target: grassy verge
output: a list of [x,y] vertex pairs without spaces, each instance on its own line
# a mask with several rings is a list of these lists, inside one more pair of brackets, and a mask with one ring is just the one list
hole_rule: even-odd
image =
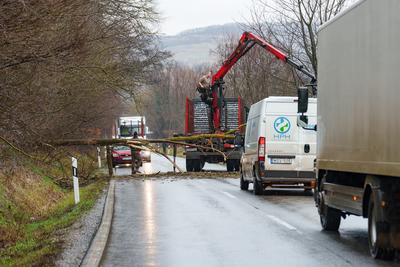
[[20,167],[9,170],[0,170],[0,266],[52,266],[55,256],[60,252],[62,245],[62,230],[73,224],[83,214],[92,208],[108,183],[106,179],[97,179],[80,188],[80,204],[74,205],[73,191],[69,188],[63,188],[51,178],[43,174],[44,172],[39,168],[25,165],[25,167]]

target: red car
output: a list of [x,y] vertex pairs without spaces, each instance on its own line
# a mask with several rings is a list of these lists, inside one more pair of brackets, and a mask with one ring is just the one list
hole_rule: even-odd
[[[112,149],[112,161],[113,167],[124,164],[131,164],[132,162],[131,151],[130,147],[126,146],[114,146]],[[139,159],[140,159],[140,151],[136,151],[136,158]]]

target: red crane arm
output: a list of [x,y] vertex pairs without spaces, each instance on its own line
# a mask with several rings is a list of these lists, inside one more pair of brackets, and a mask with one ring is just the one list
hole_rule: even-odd
[[311,85],[314,89],[316,85],[316,77],[311,73],[302,65],[297,63],[291,59],[284,53],[267,42],[260,37],[250,32],[244,32],[240,39],[239,44],[231,55],[227,59],[216,73],[212,76],[210,90],[203,87],[198,88],[199,91],[204,102],[208,103],[210,105],[212,112],[212,117],[214,129],[218,132],[220,130],[221,116],[221,109],[223,106],[223,78],[237,62],[244,55],[257,44],[274,55],[280,60],[290,65],[311,79]]
[[311,83],[315,83],[316,79],[313,74],[306,70],[302,65],[298,64],[292,60],[284,53],[270,44],[260,37],[252,33],[248,32],[244,32],[239,41],[239,43],[235,50],[228,58],[223,64],[219,70],[213,75],[211,83],[212,86],[218,81],[222,80],[224,77],[241,57],[243,56],[256,44],[262,47],[266,50],[274,55],[280,60],[282,60],[306,75],[312,80]]

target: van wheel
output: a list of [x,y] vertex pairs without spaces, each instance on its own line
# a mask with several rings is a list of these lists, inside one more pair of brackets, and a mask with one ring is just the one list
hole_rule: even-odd
[[245,190],[247,191],[249,187],[249,181],[245,181],[243,175],[242,171],[240,177],[240,188],[241,190]]
[[262,183],[255,177],[257,176],[254,176],[253,181],[253,194],[256,195],[262,195],[264,190],[263,189]]
[[393,259],[395,254],[395,252],[393,249],[389,249],[383,248],[379,246],[377,241],[379,240],[382,233],[377,227],[377,223],[376,208],[373,193],[370,197],[368,211],[368,231],[369,247],[371,256],[376,259],[389,260]]

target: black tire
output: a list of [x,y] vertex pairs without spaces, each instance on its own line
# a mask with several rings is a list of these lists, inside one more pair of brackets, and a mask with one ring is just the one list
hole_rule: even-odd
[[377,240],[381,238],[379,236],[383,234],[378,230],[377,225],[376,211],[375,206],[375,202],[373,194],[370,197],[368,209],[368,237],[370,253],[373,258],[378,259],[387,260],[391,260],[394,258],[395,254],[395,250],[393,249],[384,248],[380,247],[377,243]]
[[234,160],[233,161],[233,165],[234,171],[240,171],[240,160],[236,160],[238,159]]
[[187,172],[192,172],[193,170],[193,160],[189,159],[186,159],[186,168]]
[[233,172],[234,170],[233,160],[227,160],[226,167],[227,165],[227,171],[229,172]]
[[203,169],[205,165],[205,161],[203,160],[201,160],[201,169]]
[[247,191],[249,187],[249,181],[245,181],[243,175],[242,171],[241,173],[240,178],[240,189],[243,190]]
[[339,227],[340,227],[341,217],[341,212],[338,210],[330,207],[325,204],[323,193],[323,186],[325,182],[325,178],[323,178],[320,183],[314,195],[315,195],[316,202],[318,203],[318,210],[320,217],[320,222],[323,229],[323,230],[328,231],[338,231]]
[[262,184],[257,178],[255,174],[253,180],[253,194],[256,195],[262,195],[264,191]]
[[311,196],[315,195],[314,194],[312,189],[304,189],[305,194]]
[[320,220],[323,230],[328,231],[338,231],[341,221],[341,212],[328,206],[323,203],[322,202],[320,209],[321,209],[320,216]]
[[194,159],[196,160],[192,160],[193,171],[196,172],[200,172],[202,169],[202,163],[200,159]]

